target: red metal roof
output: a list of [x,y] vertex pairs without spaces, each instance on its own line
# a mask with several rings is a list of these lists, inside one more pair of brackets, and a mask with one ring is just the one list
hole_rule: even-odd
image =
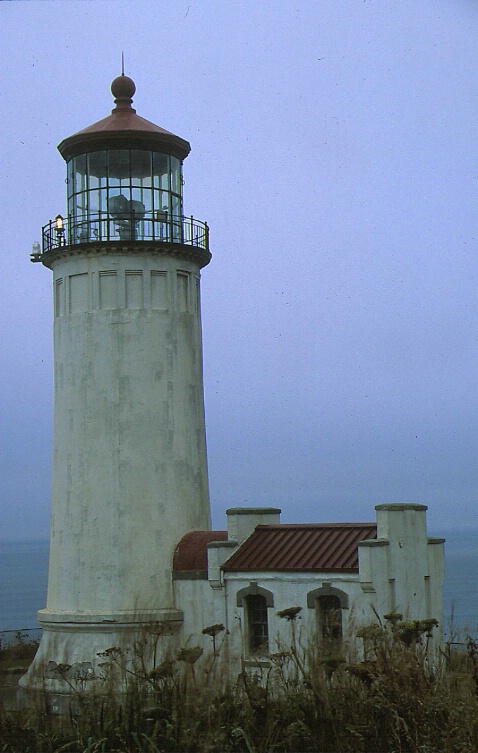
[[193,531],[186,534],[179,542],[176,547],[173,558],[173,572],[207,572],[207,543],[214,541],[223,541],[227,540],[227,531]]
[[133,96],[136,88],[134,82],[128,76],[120,76],[112,82],[112,92],[115,97],[116,106],[110,115],[82,130],[66,138],[59,144],[58,148],[64,159],[67,160],[79,154],[108,148],[113,149],[130,148],[163,150],[184,159],[190,153],[190,143],[178,136],[137,115],[135,110],[131,105]]
[[252,534],[223,565],[223,570],[227,572],[250,571],[335,571],[358,572],[358,544],[361,540],[377,538],[377,528],[375,523],[336,523],[338,524],[259,525]]

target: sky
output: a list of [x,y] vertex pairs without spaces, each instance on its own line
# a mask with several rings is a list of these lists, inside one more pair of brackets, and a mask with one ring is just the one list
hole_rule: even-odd
[[125,73],[136,81],[134,104],[138,114],[190,141],[192,150],[184,165],[185,212],[209,223],[213,260],[201,275],[205,390],[210,491],[214,527],[225,528],[225,509],[234,506],[279,506],[283,522],[373,521],[375,504],[397,502],[426,503],[430,534],[477,527],[478,210],[478,3],[472,0],[168,0],[36,0],[0,2],[1,199],[0,354],[0,540],[48,537],[50,515],[53,393],[51,271],[28,260],[43,225],[66,209],[66,166],[56,148],[62,139],[108,115],[113,107],[110,83],[121,71],[121,53],[125,54]]

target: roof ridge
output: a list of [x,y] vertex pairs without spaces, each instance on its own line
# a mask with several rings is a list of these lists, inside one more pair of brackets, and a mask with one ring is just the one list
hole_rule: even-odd
[[290,523],[270,524],[258,524],[255,530],[260,529],[275,529],[294,528],[298,529],[313,528],[319,528],[358,527],[362,528],[369,527],[377,527],[377,522],[339,522],[337,523],[300,523],[294,524]]

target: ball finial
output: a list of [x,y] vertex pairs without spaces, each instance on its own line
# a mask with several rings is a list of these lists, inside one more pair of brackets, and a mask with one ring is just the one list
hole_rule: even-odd
[[133,95],[135,94],[136,88],[134,81],[129,77],[123,74],[114,79],[111,86],[111,90],[114,97],[121,100],[128,99],[132,99]]

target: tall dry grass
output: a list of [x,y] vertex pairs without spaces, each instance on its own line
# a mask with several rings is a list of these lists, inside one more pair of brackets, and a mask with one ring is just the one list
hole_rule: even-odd
[[[478,748],[478,647],[471,637],[465,647],[433,655],[427,645],[434,625],[427,621],[405,623],[395,616],[359,631],[365,654],[360,662],[333,645],[301,645],[297,628],[298,611],[292,607],[281,615],[290,622],[290,640],[269,657],[269,667],[258,673],[244,661],[240,675],[230,680],[226,671],[227,658],[224,626],[216,625],[205,630],[212,640],[209,653],[191,645],[161,656],[150,644],[138,642],[132,655],[113,647],[100,658],[102,693],[92,693],[84,679],[68,676],[68,665],[59,666],[70,684],[72,700],[69,715],[52,716],[47,702],[42,710],[0,711],[0,752],[58,753],[62,751],[159,753],[163,751],[208,753],[244,751],[250,753],[305,751],[336,753],[400,753],[475,753]],[[118,683],[123,682],[123,695],[117,693]]]

